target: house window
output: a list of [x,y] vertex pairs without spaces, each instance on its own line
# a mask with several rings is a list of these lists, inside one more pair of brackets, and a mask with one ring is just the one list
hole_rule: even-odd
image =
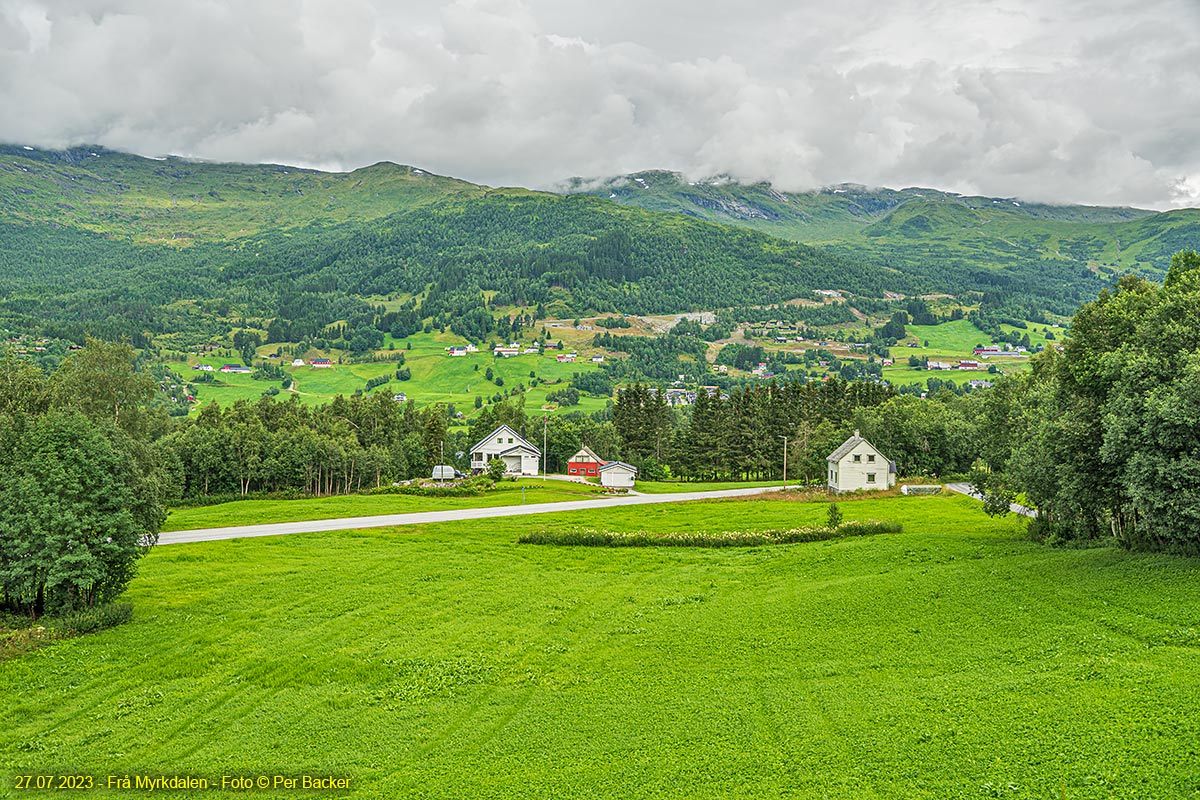
[[577,473],[577,469],[575,468],[571,468],[570,470],[570,474],[575,474]]
[[868,459],[868,463],[874,463],[875,461],[875,456],[873,455],[868,455],[867,458]]
[[875,483],[876,475],[875,473],[866,473],[866,483]]
[[856,463],[860,463],[861,461],[861,455],[856,453],[853,457],[853,462]]
[[513,438],[511,437],[508,438],[508,442],[509,444],[513,443]]

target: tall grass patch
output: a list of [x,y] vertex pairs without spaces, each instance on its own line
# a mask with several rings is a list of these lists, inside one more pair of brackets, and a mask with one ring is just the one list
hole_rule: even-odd
[[897,522],[864,521],[847,523],[836,527],[812,527],[742,531],[735,530],[683,532],[679,531],[660,532],[605,530],[586,528],[542,529],[519,536],[518,542],[522,544],[605,547],[744,547],[826,541],[834,539],[902,532],[903,526]]

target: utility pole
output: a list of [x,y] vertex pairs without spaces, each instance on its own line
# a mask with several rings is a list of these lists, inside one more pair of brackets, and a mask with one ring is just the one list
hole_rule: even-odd
[[787,490],[787,449],[788,437],[784,436],[779,436],[783,441],[783,490]]
[[547,450],[547,440],[548,418],[548,414],[544,414],[544,435],[543,440],[542,463],[543,481],[546,481],[548,455]]

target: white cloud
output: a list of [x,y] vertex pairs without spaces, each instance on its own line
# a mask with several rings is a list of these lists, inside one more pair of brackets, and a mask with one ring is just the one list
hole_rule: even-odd
[[406,8],[375,0],[293,0],[266,4],[216,0],[0,0],[0,139],[46,146],[91,142],[152,154],[169,152],[215,159],[295,163],[350,168],[387,158],[490,184],[551,185],[569,175],[606,175],[646,168],[673,168],[694,176],[723,173],[795,189],[849,180],[879,185],[921,185],[1038,200],[1167,206],[1196,203],[1200,169],[1200,44],[1200,11],[1191,0],[929,0],[806,2],[762,0],[751,9],[701,1],[459,0],[440,8],[415,3]]

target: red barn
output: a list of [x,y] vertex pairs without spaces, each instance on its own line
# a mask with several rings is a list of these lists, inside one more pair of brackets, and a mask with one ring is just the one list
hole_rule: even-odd
[[568,475],[584,477],[597,477],[599,473],[599,468],[606,463],[589,448],[585,446],[568,460]]

